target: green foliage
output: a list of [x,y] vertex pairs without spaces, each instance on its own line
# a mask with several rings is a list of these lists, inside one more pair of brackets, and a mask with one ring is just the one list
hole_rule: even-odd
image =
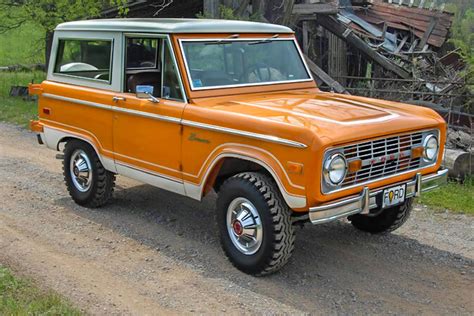
[[30,281],[19,279],[12,275],[10,271],[0,265],[0,315],[68,315],[82,315],[80,311],[74,308],[67,302],[55,293],[42,291],[33,285]]
[[453,2],[447,5],[447,10],[455,14],[451,30],[452,35],[450,40],[456,47],[460,49],[462,54],[466,61],[470,66],[470,72],[474,71],[474,1],[470,0],[454,0]]
[[[213,17],[219,19],[232,20],[240,20],[255,21],[259,21],[261,20],[261,16],[257,13],[253,14],[248,17],[244,16],[240,16],[230,7],[223,5],[219,5],[218,12],[218,17]],[[205,19],[213,18],[212,16],[208,14],[199,13],[195,16],[198,18]]]
[[457,213],[463,213],[471,215],[474,215],[474,178],[469,178],[465,180],[464,184],[453,182],[448,183],[448,185],[436,190],[422,194],[419,202],[435,208],[448,209]]
[[5,66],[18,64],[27,65],[38,63],[44,63],[45,31],[34,22],[29,22],[24,24],[19,28],[0,35],[0,66]]
[[114,6],[118,7],[120,16],[126,15],[128,10],[125,6],[129,1],[125,0],[29,0],[17,1],[19,0],[8,0],[0,2],[0,33],[6,32],[12,29],[15,29],[29,22],[34,22],[46,31],[52,31],[57,24],[67,21],[78,20],[100,16],[101,10],[109,6]]

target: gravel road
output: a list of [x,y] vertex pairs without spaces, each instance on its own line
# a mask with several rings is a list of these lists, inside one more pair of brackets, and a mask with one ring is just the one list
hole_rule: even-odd
[[68,195],[62,178],[60,161],[54,159],[55,153],[36,143],[34,134],[14,126],[0,122],[0,263],[9,265],[16,272],[30,277],[70,298],[79,307],[90,314],[120,314],[195,313],[294,314],[474,314],[474,218],[446,213],[435,213],[423,206],[418,206],[409,222],[395,233],[384,236],[374,236],[356,231],[347,221],[341,221],[298,229],[295,253],[288,265],[280,272],[269,277],[255,278],[236,271],[225,258],[217,239],[213,213],[215,196],[209,196],[201,203],[118,176],[113,202],[102,209],[86,209],[74,204]]

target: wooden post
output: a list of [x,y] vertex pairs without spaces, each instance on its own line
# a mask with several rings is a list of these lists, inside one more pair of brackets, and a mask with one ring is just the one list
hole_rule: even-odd
[[347,76],[347,55],[346,57],[347,47],[345,42],[335,35],[329,32],[328,41],[329,39],[328,64],[328,74],[333,78],[334,78],[344,86],[345,84],[345,79],[341,77]]

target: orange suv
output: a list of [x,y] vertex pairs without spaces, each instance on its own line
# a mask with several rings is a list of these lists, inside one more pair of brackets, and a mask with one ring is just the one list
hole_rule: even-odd
[[440,169],[446,134],[446,124],[440,116],[430,109],[381,100],[323,92],[318,89],[304,60],[291,29],[281,26],[254,22],[181,19],[113,19],[71,22],[58,25],[55,31],[47,80],[30,86],[30,93],[39,96],[39,120],[31,122],[31,129],[37,133],[39,142],[54,150],[63,150],[64,179],[74,202],[87,207],[99,207],[110,201],[117,173],[198,200],[213,190],[217,192],[217,218],[222,247],[232,263],[240,270],[255,275],[272,273],[282,267],[292,255],[295,238],[294,224],[307,222],[319,224],[346,217],[358,229],[374,233],[389,232],[401,226],[408,218],[414,197],[446,182],[446,170]]

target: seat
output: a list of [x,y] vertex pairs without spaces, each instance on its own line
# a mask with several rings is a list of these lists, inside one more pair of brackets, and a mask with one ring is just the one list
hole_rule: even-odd
[[136,93],[136,85],[148,85],[153,86],[154,90],[153,89],[153,94],[156,98],[161,96],[161,73],[154,71],[156,72],[142,72],[134,74],[129,75],[127,82],[127,91],[131,93]]

